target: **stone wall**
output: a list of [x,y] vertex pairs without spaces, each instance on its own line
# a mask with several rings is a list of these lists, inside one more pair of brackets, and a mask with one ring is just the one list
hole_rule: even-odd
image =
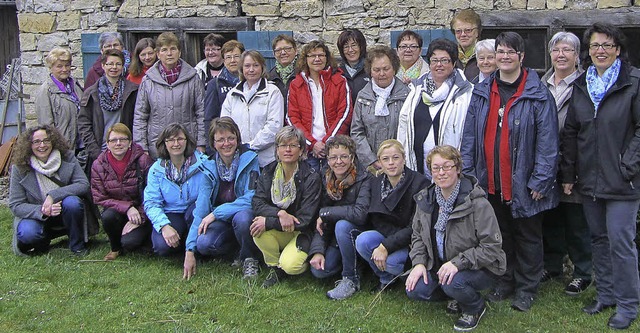
[[[391,30],[446,28],[455,11],[464,8],[473,8],[480,13],[498,10],[510,10],[547,11],[551,16],[560,11],[618,8],[640,6],[640,0],[293,0],[287,1],[265,0],[47,0],[16,0],[17,4],[23,67],[24,91],[32,95],[39,84],[47,77],[48,71],[43,64],[43,57],[53,46],[69,46],[74,54],[73,63],[77,68],[74,75],[81,79],[82,67],[80,34],[86,32],[99,32],[117,29],[117,18],[161,18],[250,16],[255,18],[255,30],[293,30],[297,41],[303,43],[316,38],[321,38],[334,45],[340,31],[345,28],[360,28],[370,43],[389,43]],[[28,119],[33,120],[32,100],[27,100]]]

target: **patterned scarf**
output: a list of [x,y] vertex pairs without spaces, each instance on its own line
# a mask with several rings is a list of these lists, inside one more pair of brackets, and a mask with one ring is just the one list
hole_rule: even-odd
[[285,66],[282,65],[278,62],[276,62],[276,71],[285,84],[287,83],[289,79],[295,68],[294,65],[296,63],[297,57],[297,55],[292,62],[289,65]]
[[41,161],[32,155],[30,158],[30,165],[35,172],[36,178],[38,182],[41,195],[43,199],[47,196],[50,191],[59,188],[59,185],[49,178],[59,178],[57,173],[61,165],[61,154],[59,150],[53,149],[45,163]]
[[475,55],[475,45],[465,52],[460,45],[458,45],[459,57],[460,62],[465,66],[466,66],[470,59],[471,60]]
[[166,160],[164,164],[165,164],[165,174],[168,180],[169,180],[180,186],[186,181],[188,172],[191,165],[193,161],[192,160],[196,158],[193,156],[185,159],[179,171],[170,160]]
[[70,77],[66,80],[66,84],[58,80],[52,75],[49,76],[63,94],[64,93],[68,95],[73,103],[75,104],[79,111],[80,105],[80,100],[77,95],[74,88],[75,84],[74,80]]
[[98,80],[98,91],[99,103],[102,110],[108,112],[114,112],[120,110],[123,104],[123,96],[125,81],[122,76],[119,77],[117,82],[116,82],[115,86],[112,86],[105,75]]
[[160,61],[159,64],[159,70],[162,78],[170,85],[171,85],[176,82],[179,77],[181,69],[181,62],[179,59],[177,63],[172,69],[167,69]]
[[356,169],[353,163],[352,163],[350,168],[347,170],[346,175],[341,181],[337,179],[334,172],[329,168],[327,169],[325,177],[326,181],[326,187],[327,193],[330,198],[335,201],[341,200],[343,196],[344,190],[350,187],[354,184],[356,179],[357,173]]
[[396,76],[404,81],[407,79],[409,79],[413,80],[419,78],[422,68],[423,62],[421,58],[417,58],[419,59],[409,68],[405,70],[404,67],[400,66],[400,68]]
[[442,84],[439,88],[436,88],[436,84],[432,77],[430,72],[424,80],[422,87],[422,97],[423,101],[426,105],[430,107],[438,104],[445,101],[449,94],[450,90],[453,85],[455,73],[455,70]]
[[386,174],[384,174],[381,184],[381,201],[384,201],[394,190],[396,188],[400,187],[400,186],[405,180],[405,173],[404,170],[398,182],[395,187],[393,187]]
[[453,191],[448,198],[445,199],[442,193],[442,189],[438,186],[435,187],[436,200],[439,206],[438,218],[434,228],[436,231],[436,243],[440,260],[444,260],[444,245],[446,225],[449,219],[449,217],[454,208],[454,205],[458,196],[461,182],[458,180]]
[[230,182],[234,181],[235,179],[239,164],[239,157],[240,155],[238,150],[236,149],[230,168],[229,166],[228,168],[220,156],[218,152],[215,153],[215,158],[218,174],[223,181]]
[[289,180],[290,181],[285,181],[284,169],[281,161],[277,165],[275,170],[271,188],[271,197],[274,204],[278,207],[286,210],[294,201],[296,197],[297,192],[296,185],[294,180],[296,175],[298,171],[298,166]]
[[391,83],[388,87],[384,88],[379,87],[376,83],[375,80],[371,80],[372,89],[376,96],[375,112],[375,116],[389,116],[389,111],[387,101],[392,91],[395,84],[395,78],[393,78]]
[[595,110],[594,119],[597,115],[598,107],[605,94],[613,85],[617,80],[620,71],[621,63],[620,59],[618,57],[609,68],[604,73],[602,77],[598,76],[597,70],[593,64],[587,70],[586,78],[587,88],[590,98],[594,104]]

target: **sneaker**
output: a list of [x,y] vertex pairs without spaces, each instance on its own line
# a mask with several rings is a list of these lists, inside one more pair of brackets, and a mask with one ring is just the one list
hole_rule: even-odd
[[347,277],[343,277],[342,279],[337,281],[335,288],[327,292],[327,298],[335,300],[340,300],[345,299],[351,296],[360,289],[359,282],[355,282],[351,279]]
[[496,288],[485,297],[491,302],[496,303],[504,300],[508,298],[513,294],[513,290],[509,289],[500,288]]
[[242,267],[243,275],[243,279],[249,279],[254,278],[258,275],[259,267],[259,261],[253,258],[246,258],[243,263]]
[[458,319],[454,325],[454,331],[460,331],[465,332],[470,331],[476,328],[479,324],[480,320],[486,311],[486,305],[483,304],[482,310],[478,313],[474,314],[469,314],[463,313],[459,319]]
[[82,249],[76,250],[72,250],[73,255],[75,255],[77,257],[84,257],[88,255],[90,251],[86,248]]
[[236,268],[238,268],[243,267],[244,261],[243,261],[237,257],[236,260],[235,258],[231,264],[231,267]]
[[551,280],[555,278],[560,276],[560,274],[556,273],[552,273],[545,269],[544,269],[541,277],[540,282],[546,282]]
[[446,311],[446,313],[454,315],[461,314],[461,310],[457,301],[455,300],[449,300],[447,303],[445,311]]
[[267,277],[263,283],[262,286],[264,288],[269,288],[273,286],[286,277],[286,273],[281,269],[277,267],[272,267]]
[[578,295],[588,289],[592,282],[591,280],[588,280],[580,278],[575,278],[566,286],[565,291],[565,293],[572,296]]
[[527,312],[531,307],[533,303],[534,299],[532,296],[528,295],[517,295],[512,302],[511,307],[515,310],[517,310],[523,312]]

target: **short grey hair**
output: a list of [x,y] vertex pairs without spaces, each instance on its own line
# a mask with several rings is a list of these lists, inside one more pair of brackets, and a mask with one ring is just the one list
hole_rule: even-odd
[[124,44],[122,35],[118,32],[103,32],[100,36],[98,41],[100,49],[102,49],[105,43],[112,40],[116,40],[117,39],[124,48]]
[[[275,153],[276,161],[278,158],[277,151],[277,147],[282,143],[291,139],[295,139],[300,146],[301,151],[306,152],[307,147],[306,140],[303,132],[299,129],[293,126],[285,126],[279,130],[276,134],[275,139],[275,143],[276,149]],[[306,154],[302,154],[300,160],[306,159]]]
[[480,51],[484,51],[495,52],[495,39],[483,39],[485,40],[478,41],[476,44],[475,48],[476,56]]
[[[576,35],[570,32],[561,31],[553,35],[548,44],[549,54],[556,44],[562,42],[566,43],[571,45],[574,49],[577,56],[580,52],[580,46],[581,48],[580,39]],[[577,60],[576,65],[580,67],[580,57],[578,55]]]

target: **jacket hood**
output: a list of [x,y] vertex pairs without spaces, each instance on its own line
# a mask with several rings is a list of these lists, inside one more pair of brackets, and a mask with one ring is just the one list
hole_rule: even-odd
[[[178,79],[171,86],[175,86],[189,80],[195,76],[197,76],[197,71],[191,66],[182,59],[179,59],[181,66],[181,70]],[[168,86],[168,84],[162,77],[159,70],[159,66],[162,66],[159,60],[145,73],[147,77],[154,82],[163,85]]]
[[[243,88],[244,88],[244,84],[247,80],[242,80],[237,83],[229,92],[229,94],[233,95],[237,95],[244,99]],[[265,89],[267,85],[267,79],[263,78],[261,78],[259,83],[258,84],[258,88],[256,92],[256,95],[265,90]]]

